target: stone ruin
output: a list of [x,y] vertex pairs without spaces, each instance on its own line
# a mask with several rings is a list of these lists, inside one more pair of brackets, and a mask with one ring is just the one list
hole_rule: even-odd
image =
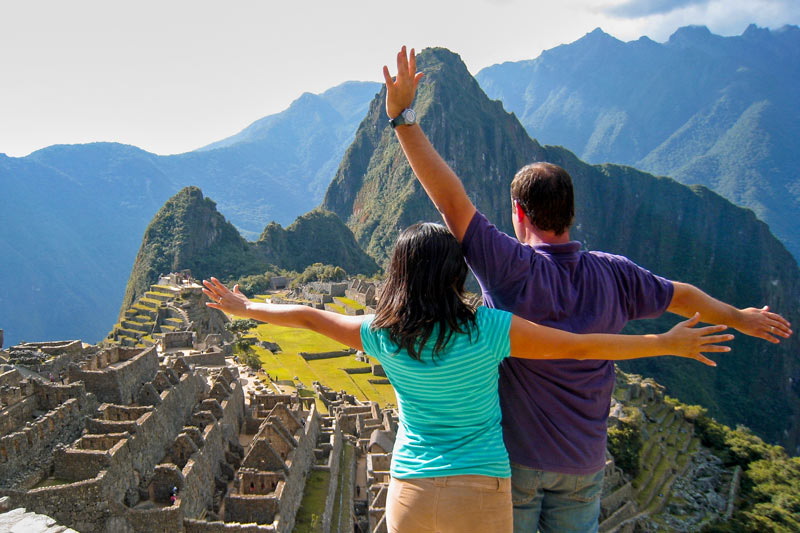
[[[357,443],[353,436],[342,433],[338,414],[321,415],[314,400],[294,394],[277,394],[261,383],[246,393],[236,367],[222,357],[222,365],[207,364],[201,357],[219,357],[219,338],[206,338],[206,351],[172,349],[192,337],[168,338],[167,347],[90,346],[74,341],[53,344],[59,349],[38,342],[24,347],[37,355],[35,366],[59,357],[65,358],[65,383],[51,382],[22,367],[5,366],[0,376],[0,496],[5,510],[22,508],[51,517],[50,521],[84,532],[292,532],[310,471],[325,471],[331,483],[320,519],[328,531],[337,505],[344,500],[343,521],[348,524],[353,498],[351,489],[356,470],[353,455],[343,464],[345,442]],[[361,422],[344,413],[348,426],[361,427]],[[336,497],[340,490],[349,493],[347,501]]]
[[377,288],[375,284],[370,282],[366,282],[358,279],[353,279],[346,290],[345,295],[370,309],[367,313],[373,313],[377,303]]
[[160,276],[158,283],[154,284],[125,311],[108,336],[106,342],[132,347],[144,347],[160,344],[167,350],[194,347],[196,340],[187,338],[192,335],[205,339],[208,335],[220,335],[225,342],[233,341],[233,335],[224,328],[227,319],[221,311],[205,307],[207,299],[202,292],[202,285],[192,278],[190,270]]
[[659,530],[696,531],[733,508],[738,488],[738,472],[723,468],[720,460],[701,447],[698,439],[694,434],[694,425],[665,397],[665,388],[652,380],[617,370],[617,383],[612,400],[608,424],[613,427],[622,421],[638,426],[644,444],[639,456],[639,474],[635,479],[617,467],[612,456],[607,454],[599,531],[604,532],[654,531]]

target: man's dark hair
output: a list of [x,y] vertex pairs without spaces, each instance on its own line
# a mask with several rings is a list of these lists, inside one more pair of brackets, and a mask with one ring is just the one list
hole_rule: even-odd
[[527,165],[518,171],[511,184],[511,199],[517,201],[534,226],[544,231],[553,231],[557,236],[568,230],[574,219],[574,199],[572,181],[570,176],[562,167],[549,163],[540,162]]
[[379,299],[372,328],[386,328],[393,343],[406,350],[413,359],[420,360],[423,348],[431,337],[435,337],[433,352],[434,356],[444,349],[454,332],[471,334],[471,329],[475,322],[475,312],[465,303],[464,286],[467,274],[467,267],[459,243],[446,227],[432,223],[419,223],[411,226],[401,233],[397,240],[389,266],[387,279]]

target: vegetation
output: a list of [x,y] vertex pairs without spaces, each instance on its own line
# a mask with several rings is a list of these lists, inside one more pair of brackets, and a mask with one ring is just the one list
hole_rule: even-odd
[[294,532],[299,533],[318,533],[322,531],[321,517],[323,513],[330,483],[330,472],[315,470],[312,471],[306,480],[302,503],[296,514]]
[[704,445],[708,447],[729,466],[741,466],[742,474],[737,509],[730,521],[715,523],[705,528],[705,533],[762,532],[789,532],[800,531],[800,458],[788,456],[782,447],[768,444],[755,435],[747,428],[742,426],[732,429],[709,417],[706,409],[696,405],[684,407],[687,418],[694,421],[696,432]]
[[302,271],[308,266],[321,261],[339,266],[346,271],[371,275],[378,270],[377,264],[359,248],[347,226],[333,213],[315,210],[300,217],[285,230],[277,223],[268,224],[257,243],[247,242],[231,224],[217,211],[215,202],[204,196],[198,187],[186,187],[166,202],[153,219],[146,230],[129,279],[120,315],[126,310],[158,280],[159,274],[185,269],[191,270],[194,277],[200,279],[212,276],[229,280],[242,279],[245,283],[262,288],[272,274],[286,270]]
[[619,420],[617,425],[608,429],[608,449],[613,456],[616,464],[632,477],[636,477],[639,473],[639,458],[643,443],[642,441],[640,428],[634,423],[628,422],[624,420]]
[[340,267],[318,262],[310,265],[298,276],[291,282],[291,287],[295,287],[303,285],[313,281],[330,281],[335,282],[344,280],[348,277],[346,271]]
[[260,324],[256,329],[258,338],[279,344],[282,349],[281,353],[274,354],[257,346],[252,347],[261,359],[264,369],[277,380],[292,379],[297,376],[304,385],[310,386],[313,381],[318,381],[335,390],[344,390],[362,400],[378,401],[381,405],[396,405],[396,399],[393,388],[387,384],[372,384],[368,380],[375,377],[371,374],[349,374],[343,369],[350,368],[363,368],[365,364],[356,361],[352,356],[327,359],[311,360],[307,361],[298,355],[299,352],[318,352],[339,350],[346,347],[314,332],[281,327],[270,324]]
[[251,297],[258,294],[266,294],[271,288],[270,282],[273,277],[278,276],[284,276],[288,278],[292,278],[298,275],[294,272],[285,270],[270,264],[268,268],[264,273],[242,276],[231,281],[230,286],[238,285],[241,292]]

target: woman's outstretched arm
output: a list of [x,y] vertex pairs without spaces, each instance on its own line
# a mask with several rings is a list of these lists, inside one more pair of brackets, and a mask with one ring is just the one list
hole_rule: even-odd
[[619,360],[668,355],[695,359],[710,366],[716,366],[715,362],[703,356],[701,352],[729,352],[731,347],[715,344],[733,339],[731,334],[714,335],[727,328],[723,325],[694,328],[701,316],[697,312],[693,317],[676,325],[667,332],[659,334],[636,335],[592,334],[576,334],[536,324],[513,315],[509,336],[510,340],[511,356],[520,358],[543,359],[592,359]]
[[282,326],[312,330],[353,348],[363,350],[360,333],[361,326],[366,316],[349,316],[299,305],[258,303],[252,302],[235,285],[232,292],[217,279],[213,278],[203,281],[204,287],[203,292],[212,300],[205,305],[240,317],[249,318]]

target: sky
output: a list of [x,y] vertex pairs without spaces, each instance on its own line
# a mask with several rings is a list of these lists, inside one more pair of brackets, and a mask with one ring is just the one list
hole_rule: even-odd
[[234,134],[259,118],[282,111],[304,92],[320,93],[348,80],[382,81],[381,66],[391,63],[402,44],[419,49],[441,45],[459,54],[473,74],[492,64],[536,58],[543,50],[574,41],[597,27],[626,42],[644,35],[663,43],[677,28],[691,24],[707,25],[714,34],[740,35],[750,23],[774,29],[787,24],[800,25],[800,0],[486,0],[382,2],[378,0],[295,1],[115,0],[0,0],[0,153],[19,158],[48,145],[109,141],[131,144],[159,155],[186,152]]

